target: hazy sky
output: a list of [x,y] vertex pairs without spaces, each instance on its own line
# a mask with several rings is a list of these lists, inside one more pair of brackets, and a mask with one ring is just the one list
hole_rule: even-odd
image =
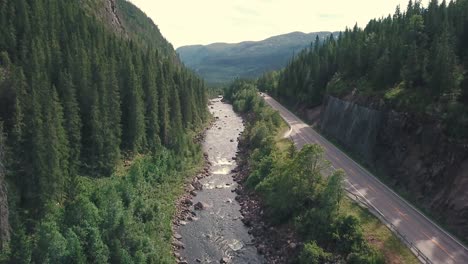
[[[146,13],[158,25],[163,35],[176,47],[193,44],[207,44],[215,42],[238,42],[248,40],[260,40],[272,36],[295,31],[309,32],[324,31],[337,31],[344,30],[346,26],[351,27],[357,22],[359,26],[364,27],[370,19],[385,16],[395,11],[396,6],[400,3],[402,11],[406,9],[408,0],[130,0]],[[425,7],[429,0],[422,0]]]

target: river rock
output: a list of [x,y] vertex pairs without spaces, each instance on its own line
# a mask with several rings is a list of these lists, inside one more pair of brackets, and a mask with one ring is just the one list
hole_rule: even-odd
[[203,189],[203,185],[198,181],[194,181],[192,184],[195,189],[195,190],[199,190],[199,191]]
[[189,198],[185,198],[183,201],[183,204],[189,205],[193,205],[193,203]]
[[257,246],[257,250],[258,254],[262,255],[265,254],[265,246],[261,244]]
[[180,249],[184,249],[185,247],[185,245],[181,242],[176,240],[172,242],[172,245],[177,248]]
[[243,218],[242,221],[244,225],[248,227],[252,226],[252,224],[250,220],[251,219]]
[[182,236],[180,234],[176,233],[174,233],[173,237],[178,240],[182,239]]
[[194,190],[195,190],[195,189],[192,184],[189,184],[186,189],[187,189],[188,192],[190,192]]
[[202,210],[206,209],[207,205],[201,202],[199,202],[195,204],[194,207],[195,210]]
[[229,263],[230,261],[230,259],[226,257],[223,257],[220,261],[220,263],[225,264]]

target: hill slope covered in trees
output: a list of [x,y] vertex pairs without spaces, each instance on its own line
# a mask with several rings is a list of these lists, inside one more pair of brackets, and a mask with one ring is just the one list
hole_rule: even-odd
[[300,32],[292,32],[292,33],[271,37],[262,41],[248,41],[234,44],[220,43],[216,43],[204,46],[200,45],[186,46],[178,48],[177,51],[182,61],[190,68],[203,77],[208,83],[213,84],[226,83],[237,78],[254,78],[258,77],[266,71],[277,70],[285,66],[294,54],[307,47],[316,40],[322,41],[332,33],[330,32],[320,32],[307,34]]
[[[151,20],[137,8],[125,0],[5,0],[0,2],[0,178],[1,182],[0,195],[0,230],[1,250],[0,260],[15,263],[170,263],[170,222],[173,191],[185,171],[200,161],[201,149],[192,140],[193,133],[208,119],[206,91],[203,82],[180,64],[171,45],[163,37]],[[129,171],[121,170],[124,158]]]
[[[396,107],[436,115],[446,113],[456,109],[460,114],[466,112],[468,93],[468,77],[466,73],[468,66],[468,5],[466,0],[459,0],[448,4],[444,1],[440,4],[435,0],[427,8],[423,8],[418,1],[409,3],[408,10],[404,13],[398,8],[394,15],[370,21],[364,30],[357,27],[348,29],[336,38],[328,38],[324,43],[302,51],[281,73],[277,87],[270,88],[276,96],[292,103],[313,106],[319,105],[326,93],[339,96],[349,93],[355,89],[360,94],[385,98]],[[467,120],[459,125],[466,125]]]
[[[259,86],[286,104],[303,112],[313,113],[312,108],[322,106],[322,117],[329,114],[332,118],[330,124],[320,123],[320,127],[324,133],[330,132],[335,140],[354,153],[390,183],[425,210],[468,240],[468,222],[465,215],[468,210],[466,187],[468,154],[466,147],[468,137],[468,0],[447,1],[431,0],[427,8],[418,1],[410,1],[404,13],[398,8],[393,16],[371,20],[363,30],[357,27],[348,29],[336,38],[329,38],[323,43],[302,51],[286,68],[278,72],[266,74],[259,81]],[[354,117],[351,112],[355,105],[365,107],[365,111],[373,111],[383,118],[377,120],[366,120],[366,116]],[[358,138],[354,135],[367,135],[365,129],[371,127],[376,130],[372,138]],[[356,130],[352,131],[346,124],[352,124]],[[330,102],[337,103],[333,110]],[[328,100],[329,96],[341,98]]]

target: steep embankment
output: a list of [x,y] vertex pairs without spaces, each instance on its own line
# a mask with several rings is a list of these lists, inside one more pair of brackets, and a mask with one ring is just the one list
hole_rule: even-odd
[[171,219],[175,209],[174,201],[179,194],[185,177],[199,167],[202,155],[200,145],[192,138],[204,125],[209,118],[204,82],[180,64],[172,47],[161,35],[157,27],[143,12],[126,0],[91,0],[73,1],[51,0],[2,0],[0,4],[0,90],[0,165],[5,166],[0,174],[0,263],[171,263],[175,261],[171,251]]
[[333,97],[327,97],[322,108],[319,124],[321,131],[335,140],[341,145],[353,153],[380,175],[384,177],[388,183],[394,186],[408,198],[414,201],[439,220],[465,239],[468,239],[468,192],[468,142],[452,140],[444,134],[440,121],[428,117],[424,118],[409,114],[383,109],[379,110],[360,105],[351,98],[344,100]]
[[157,25],[143,12],[137,7],[129,1],[125,0],[82,0],[82,7],[88,15],[92,16],[109,30],[127,39],[131,39],[140,45],[145,46],[149,46],[157,48],[162,55],[170,57],[174,62],[179,61],[172,45],[161,33]]

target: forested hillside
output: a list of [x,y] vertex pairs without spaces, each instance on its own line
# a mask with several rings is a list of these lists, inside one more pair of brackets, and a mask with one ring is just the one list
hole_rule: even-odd
[[[0,244],[2,248],[1,261],[16,263],[105,263],[166,263],[171,261],[170,246],[171,189],[183,171],[200,160],[200,150],[190,137],[208,118],[206,93],[203,82],[178,63],[171,45],[162,36],[150,19],[126,0],[96,0],[92,1],[58,0],[1,0],[0,8]],[[122,171],[123,165],[130,166],[130,172]]]
[[[364,30],[356,26],[343,32],[338,38],[330,37],[324,43],[303,51],[280,73],[278,86],[271,88],[274,95],[291,104],[304,105],[310,107],[320,105],[325,94],[343,96],[354,92],[362,96],[382,99],[394,108],[433,115],[446,119],[453,127],[449,132],[455,136],[465,136],[468,123],[468,75],[465,71],[468,67],[468,1],[462,0],[439,3],[437,0],[432,0],[427,8],[421,6],[419,1],[410,1],[404,13],[398,7],[394,15],[370,21]],[[271,83],[271,75],[263,81]]]
[[394,15],[370,21],[364,29],[357,27],[344,31],[338,38],[330,37],[321,45],[316,45],[302,52],[282,71],[267,74],[258,80],[259,87],[295,109],[312,122],[325,134],[346,149],[402,194],[464,239],[468,241],[468,222],[466,218],[468,207],[466,200],[468,152],[466,148],[468,136],[468,0],[447,1],[432,0],[426,8],[418,1],[410,1],[405,12],[397,8]]
[[237,78],[256,78],[267,71],[278,70],[285,66],[294,54],[309,46],[315,41],[321,42],[332,33],[330,32],[317,32],[311,33],[294,32],[276,36],[260,41],[247,41],[233,44],[223,43],[216,43],[204,46],[200,45],[186,46],[178,48],[177,51],[185,65],[201,75],[210,84],[225,84]]

